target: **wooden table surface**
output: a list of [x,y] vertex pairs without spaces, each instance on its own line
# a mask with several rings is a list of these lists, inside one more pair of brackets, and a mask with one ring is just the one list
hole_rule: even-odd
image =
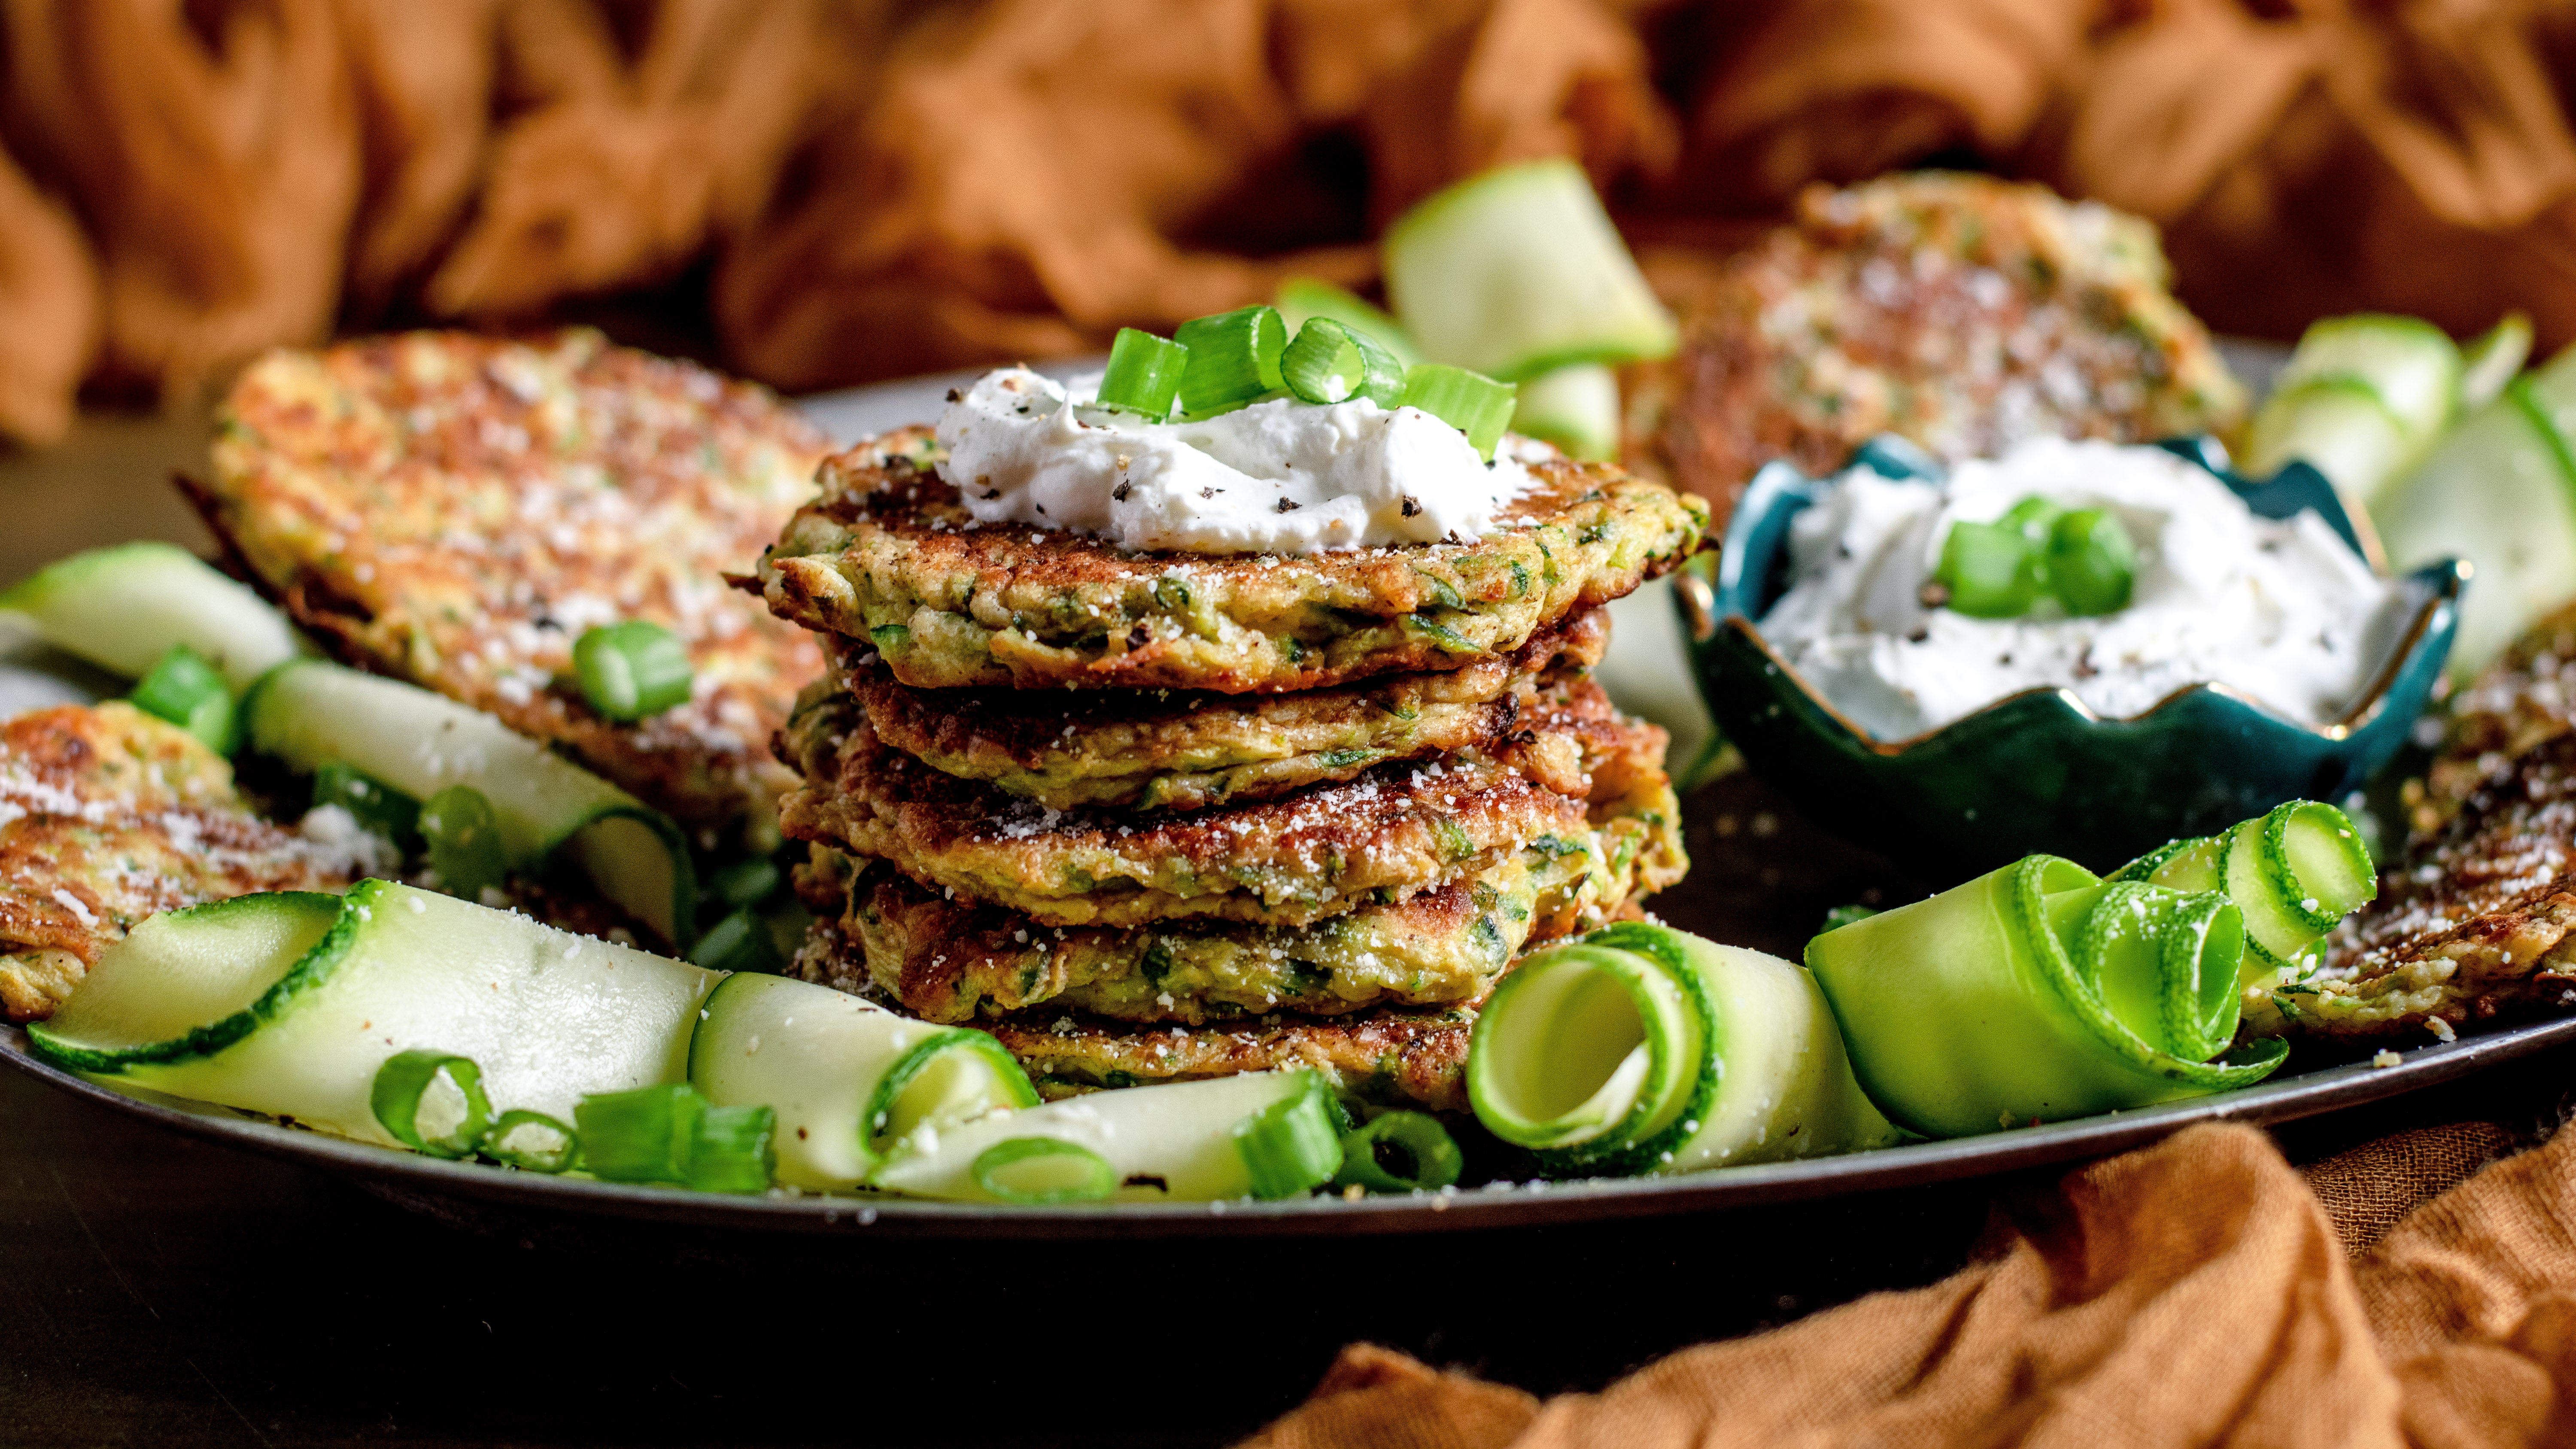
[[[170,1136],[0,1068],[0,1443],[8,1446],[406,1444],[643,1445],[859,1443],[893,1445],[1218,1444],[1249,1431],[1301,1398],[1343,1342],[1366,1338],[1543,1392],[1597,1387],[1670,1349],[1775,1323],[1873,1291],[1927,1283],[1962,1264],[1994,1206],[2053,1181],[2053,1171],[1786,1206],[1637,1222],[1380,1239],[965,1246],[729,1236],[541,1217],[459,1223],[411,1211],[312,1170]],[[136,536],[206,541],[165,484],[171,467],[195,466],[202,442],[184,420],[91,419],[62,450],[0,456],[0,583],[76,548]],[[1741,776],[1690,802],[1693,879],[1657,902],[1667,916],[1754,946],[1791,950],[1824,909],[1888,878],[1883,865],[1829,838]],[[2402,1100],[2275,1129],[2295,1160],[2311,1160],[2391,1130],[2477,1116],[2536,1133],[2555,1122],[2576,1049],[2554,1051]]]

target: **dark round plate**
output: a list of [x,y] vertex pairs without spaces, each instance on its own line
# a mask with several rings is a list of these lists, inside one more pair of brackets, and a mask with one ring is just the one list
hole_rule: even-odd
[[480,1205],[591,1214],[695,1227],[912,1236],[1036,1239],[1385,1233],[1545,1225],[1709,1210],[1903,1186],[2103,1156],[2152,1142],[2197,1121],[2285,1121],[2385,1099],[2576,1038],[2576,1019],[2547,1022],[2405,1052],[2396,1066],[2340,1065],[2275,1079],[2241,1091],[2063,1123],[1832,1158],[1641,1179],[1505,1183],[1433,1194],[1348,1200],[1329,1196],[1285,1202],[1018,1208],[869,1196],[725,1195],[562,1178],[435,1160],[188,1104],[128,1095],[36,1060],[18,1028],[0,1028],[0,1060],[75,1095],[182,1133],[345,1175],[382,1197],[427,1211],[473,1217]]
[[[2094,1118],[1842,1157],[1644,1179],[1500,1183],[1431,1195],[1282,1202],[1017,1208],[872,1197],[733,1196],[552,1177],[431,1159],[286,1127],[216,1108],[124,1093],[35,1060],[21,1030],[0,1024],[0,1061],[71,1094],[176,1132],[320,1169],[409,1208],[466,1222],[531,1214],[763,1232],[1009,1239],[1126,1238],[1352,1234],[1534,1226],[1697,1212],[1893,1188],[2096,1158],[2150,1143],[2197,1121],[2277,1122],[2366,1105],[2576,1039],[2576,1018],[2407,1050],[2396,1066],[2318,1065],[2241,1091]],[[1794,958],[1827,907],[1853,901],[1892,905],[1925,893],[1927,883],[1823,830],[1758,781],[1739,772],[1696,792],[1685,809],[1694,874],[1653,904],[1672,925]],[[809,400],[807,407],[833,432],[848,437],[932,415],[951,379],[939,376]],[[22,647],[0,651],[0,713],[114,688],[61,659]]]

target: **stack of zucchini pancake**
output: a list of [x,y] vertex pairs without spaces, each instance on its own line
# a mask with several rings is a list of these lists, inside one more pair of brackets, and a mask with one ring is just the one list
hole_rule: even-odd
[[978,521],[933,430],[917,427],[871,439],[823,463],[818,498],[798,513],[758,572],[770,609],[822,639],[831,672],[802,695],[779,750],[804,781],[782,804],[784,832],[811,843],[798,888],[818,919],[795,970],[923,1018],[991,1031],[1049,1095],[1310,1063],[1366,1098],[1463,1111],[1462,1071],[1474,1009],[1521,951],[1625,913],[1686,869],[1661,729],[1615,712],[1588,673],[1607,641],[1603,607],[1696,549],[1707,517],[1700,502],[1617,470],[1525,449],[1530,484],[1471,539],[1282,554],[1126,549],[1096,532]]

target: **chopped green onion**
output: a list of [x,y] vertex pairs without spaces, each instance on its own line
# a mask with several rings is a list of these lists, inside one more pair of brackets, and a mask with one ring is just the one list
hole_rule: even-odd
[[220,754],[231,755],[238,738],[235,702],[221,673],[187,645],[173,645],[137,684],[128,698],[138,709],[178,726]]
[[731,972],[750,971],[777,975],[784,965],[766,923],[748,907],[731,912],[706,931],[688,952],[689,961],[709,969]]
[[1954,524],[1946,538],[1934,581],[1941,593],[1937,603],[1967,616],[1986,618],[2008,618],[2023,615],[2039,595],[2044,584],[2041,557],[2017,526],[2003,523],[1987,524],[1963,521]]
[[391,1057],[378,1069],[371,1086],[370,1107],[379,1124],[400,1142],[427,1155],[459,1159],[473,1153],[491,1125],[490,1105],[480,1085],[479,1068],[469,1058],[431,1049],[410,1049]]
[[1305,1090],[1249,1114],[1233,1128],[1233,1138],[1248,1171],[1254,1197],[1268,1201],[1303,1194],[1331,1180],[1343,1164],[1343,1147],[1330,1099],[1319,1076],[1310,1080]]
[[775,1111],[768,1105],[708,1106],[698,1118],[685,1180],[687,1186],[697,1190],[744,1193],[765,1191],[771,1184],[775,1167]]
[[1286,387],[1296,397],[1312,404],[1336,404],[1354,394],[1362,378],[1363,360],[1348,328],[1330,319],[1310,319],[1287,345],[1282,357],[1281,371]]
[[1442,364],[1422,364],[1409,369],[1399,404],[1423,410],[1462,430],[1481,458],[1491,460],[1494,449],[1511,420],[1516,404],[1517,387],[1466,369]]
[[342,761],[329,761],[314,772],[310,802],[312,807],[337,806],[347,811],[362,828],[383,836],[402,849],[414,849],[419,841],[419,801]]
[[2049,587],[2071,615],[2088,616],[2110,614],[2128,606],[2134,589],[2138,553],[2118,517],[2098,508],[2067,511],[2054,520],[2049,537],[2046,571]]
[[732,908],[756,907],[777,894],[784,878],[774,861],[765,857],[753,857],[742,860],[713,873],[707,880],[704,897]]
[[584,1096],[574,1111],[584,1167],[604,1181],[679,1183],[688,1181],[701,1118],[708,1112],[708,1100],[689,1084],[679,1083]]
[[975,1182],[991,1197],[1009,1204],[1043,1205],[1096,1201],[1110,1197],[1120,1184],[1117,1170],[1104,1156],[1080,1144],[1058,1138],[1041,1136],[1006,1139],[978,1154],[970,1169]]
[[535,1172],[555,1175],[570,1169],[578,1153],[578,1140],[573,1128],[548,1114],[517,1108],[500,1115],[477,1149],[484,1156],[500,1164]]
[[685,642],[664,626],[645,620],[629,620],[586,630],[574,647],[574,670],[583,695],[598,714],[615,721],[632,722],[658,714],[689,700],[693,668]]
[[1381,345],[1398,363],[1398,371],[1425,360],[1411,334],[1386,311],[1342,287],[1318,279],[1300,277],[1283,280],[1273,301],[1288,328],[1299,329],[1309,318],[1324,317],[1343,323],[1355,332]]
[[2053,528],[2067,510],[2042,496],[2034,495],[2023,498],[1996,520],[1998,526],[2012,529],[2035,548],[2045,548],[2051,539]]
[[1385,1113],[1342,1137],[1343,1164],[1331,1182],[1338,1187],[1358,1186],[1367,1191],[1392,1193],[1436,1189],[1456,1183],[1461,1173],[1464,1159],[1454,1139],[1437,1119],[1419,1111],[1399,1110]]
[[1304,401],[1328,405],[1363,397],[1382,406],[1392,406],[1401,398],[1405,372],[1389,350],[1337,320],[1319,317],[1308,320],[1282,354],[1282,373],[1290,393]]
[[487,797],[473,787],[459,784],[441,791],[422,806],[417,825],[427,842],[430,860],[447,892],[470,900],[479,898],[483,890],[500,885],[507,875],[507,858],[495,815]]
[[1130,411],[1155,419],[1168,418],[1181,387],[1190,351],[1184,344],[1133,328],[1121,328],[1115,337],[1096,401],[1102,406]]
[[1186,364],[1177,395],[1187,416],[1202,417],[1230,411],[1285,388],[1280,361],[1287,342],[1284,324],[1275,310],[1265,305],[1185,321],[1176,331],[1176,342],[1186,349]]

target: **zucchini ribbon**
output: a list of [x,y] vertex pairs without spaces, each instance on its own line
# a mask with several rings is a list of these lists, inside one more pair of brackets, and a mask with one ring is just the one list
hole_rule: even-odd
[[1959,1136],[2248,1086],[2278,1068],[2288,1047],[2275,1037],[2237,1041],[2246,997],[2269,992],[2285,973],[2315,969],[2317,941],[2375,890],[2368,858],[2349,819],[2329,805],[2295,801],[2213,838],[2176,842],[2103,878],[2061,857],[2033,856],[1926,900],[1850,923],[1811,940],[1805,958],[1840,1022],[1858,1081],[1897,1124],[1930,1136]]
[[1657,926],[1625,922],[1568,944],[1534,953],[1503,979],[1478,1015],[1467,1065],[1468,1092],[1477,1117],[1497,1137],[1532,1151],[1549,1176],[1626,1175],[1806,1157],[1892,1144],[1898,1134],[1856,1084],[1831,1013],[1810,974],[1789,961]]

